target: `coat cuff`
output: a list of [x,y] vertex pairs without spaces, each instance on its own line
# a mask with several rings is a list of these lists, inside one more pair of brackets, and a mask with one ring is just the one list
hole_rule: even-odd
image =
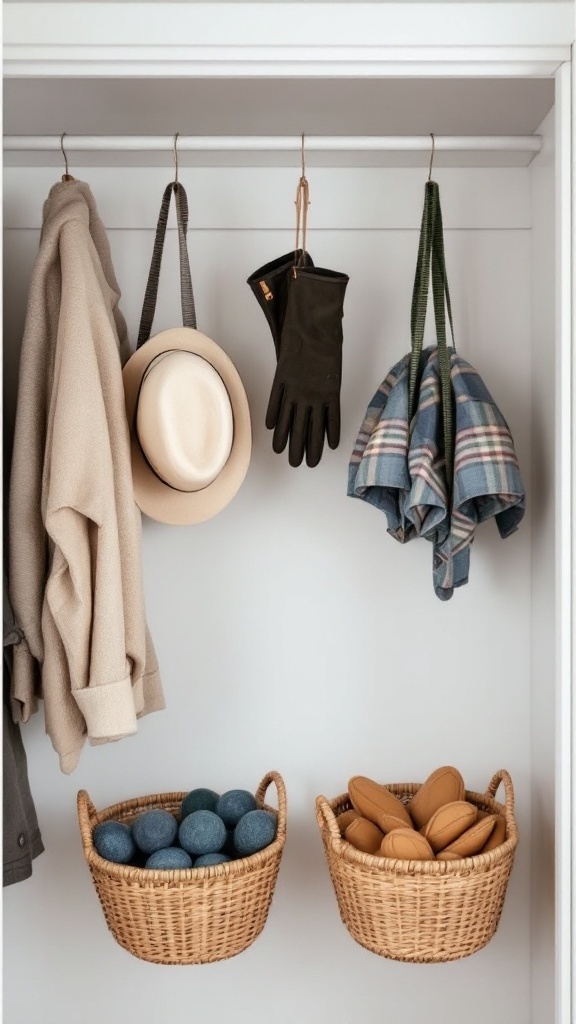
[[92,739],[111,738],[118,738],[136,733],[137,729],[135,702],[130,675],[127,675],[124,679],[114,682],[71,691],[86,722],[88,737]]
[[38,694],[41,688],[40,683],[40,666],[31,653],[26,641],[22,640],[21,642],[13,646],[13,658],[10,690],[12,718],[15,723],[26,723],[38,707]]

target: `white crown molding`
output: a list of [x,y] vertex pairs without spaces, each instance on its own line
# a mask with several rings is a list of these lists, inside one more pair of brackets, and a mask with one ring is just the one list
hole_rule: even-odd
[[569,57],[574,35],[572,2],[530,4],[530,18],[526,17],[526,5],[515,3],[318,4],[262,3],[185,4],[161,3],[24,3],[4,5],[4,72],[7,77],[45,76],[144,75],[148,77],[266,76],[296,77],[329,75],[362,77],[434,74],[439,64],[444,75],[550,75]]

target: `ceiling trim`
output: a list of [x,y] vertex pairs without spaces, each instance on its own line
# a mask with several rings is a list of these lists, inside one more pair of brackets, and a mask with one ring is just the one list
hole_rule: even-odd
[[451,75],[549,76],[569,58],[574,35],[572,2],[530,3],[530,18],[523,3],[393,3],[377,4],[191,3],[21,3],[4,5],[4,74],[9,77],[85,77],[89,76],[204,77],[366,77]]

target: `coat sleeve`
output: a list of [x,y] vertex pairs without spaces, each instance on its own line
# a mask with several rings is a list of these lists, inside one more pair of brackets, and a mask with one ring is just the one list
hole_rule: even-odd
[[11,602],[23,637],[15,646],[11,691],[12,716],[15,721],[26,721],[37,708],[41,691],[40,668],[43,660],[42,611],[47,574],[47,540],[42,514],[42,479],[48,405],[48,394],[52,352],[51,317],[59,302],[60,279],[50,242],[45,240],[41,245],[33,270],[28,299],[27,312],[19,364],[18,393],[8,501],[9,507],[9,589]]
[[[71,693],[84,719],[89,739],[116,739],[136,732],[136,711],[132,689],[133,661],[127,656],[122,569],[116,486],[118,446],[129,453],[117,340],[110,302],[105,300],[107,287],[94,247],[83,223],[73,220],[64,226],[61,238],[62,293],[46,451],[46,529],[54,550],[46,591],[46,602],[66,659]],[[43,680],[44,696],[48,703],[51,682],[46,673],[47,658]]]

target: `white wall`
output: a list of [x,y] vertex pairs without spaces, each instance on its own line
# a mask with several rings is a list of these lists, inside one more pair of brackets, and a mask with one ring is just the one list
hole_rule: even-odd
[[554,586],[557,545],[556,509],[552,496],[557,488],[554,457],[554,416],[556,385],[555,262],[549,255],[555,251],[554,154],[554,112],[550,112],[538,130],[544,139],[542,151],[531,166],[533,224],[532,231],[532,335],[534,364],[540,368],[533,381],[532,407],[533,483],[543,499],[536,504],[533,523],[532,656],[532,748],[534,769],[532,779],[533,915],[538,924],[533,933],[532,966],[532,1009],[535,1023],[551,1019],[550,1010],[554,996],[555,921],[554,917],[555,809],[549,794],[555,791],[555,701],[550,699],[551,685],[557,671],[555,633],[556,604]]
[[[199,326],[223,345],[244,379],[253,418],[253,455],[246,481],[234,501],[214,519],[197,527],[173,528],[145,520],[143,551],[149,621],[162,668],[167,709],[140,721],[138,736],[104,747],[86,748],[74,775],[62,776],[39,714],[24,729],[32,785],[46,848],[28,881],[4,890],[5,1024],[154,1023],[188,1017],[215,1024],[232,1019],[238,1024],[342,1024],[374,1018],[456,1024],[520,1024],[530,1022],[531,580],[531,521],[540,504],[531,487],[531,252],[530,173],[524,169],[438,171],[446,229],[446,249],[459,351],[480,371],[512,428],[529,499],[529,512],[517,535],[502,543],[493,522],[480,527],[472,554],[471,582],[444,605],[431,590],[431,550],[422,540],[402,548],[387,535],[382,514],[345,496],[348,459],[367,404],[388,369],[409,348],[409,312],[425,176],[421,170],[332,169],[311,171],[310,250],[317,264],[350,273],[346,303],[341,445],[313,470],[289,468],[286,456],[275,456],[263,420],[274,367],[272,339],[244,279],[261,263],[291,249],[295,172],[287,169],[201,169],[184,172],[191,208],[190,250]],[[442,763],[456,763],[471,789],[483,790],[496,768],[508,767],[515,782],[521,840],[498,934],[485,950],[459,963],[425,967],[386,961],[355,945],[340,921],[315,821],[314,797],[342,793],[351,774],[363,773],[385,781],[420,780]],[[76,819],[76,791],[86,787],[97,808],[139,794],[206,786],[254,788],[271,767],[284,774],[289,799],[288,840],[267,927],[251,949],[224,964],[187,968],[146,965],[122,950],[108,932],[83,859]],[[160,197],[168,176],[162,169],[95,169],[86,172],[110,236],[125,316],[135,339]],[[6,407],[10,419],[27,287],[37,246],[42,201],[54,179],[53,170],[5,170]],[[155,330],[175,325],[179,314],[176,238],[169,232]]]

